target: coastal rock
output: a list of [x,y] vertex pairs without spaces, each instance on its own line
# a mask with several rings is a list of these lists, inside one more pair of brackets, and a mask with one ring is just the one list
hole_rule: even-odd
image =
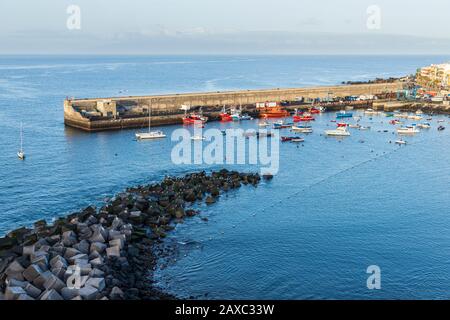
[[208,196],[205,201],[207,203],[205,204],[211,205],[209,204],[214,204],[216,201],[212,196]]
[[108,257],[120,257],[120,248],[117,246],[113,246],[115,247],[110,247],[106,249],[106,253]]
[[72,257],[77,255],[81,253],[80,251],[74,248],[66,248],[64,255],[65,260],[66,259],[70,259]]
[[41,295],[40,300],[64,300],[61,296],[56,290],[52,289],[47,291],[46,291]]
[[44,271],[37,277],[32,281],[33,285],[39,289],[43,290],[45,289],[44,284],[51,276],[55,276],[49,271]]
[[27,281],[32,282],[43,273],[43,271],[38,265],[34,264],[31,264],[27,269],[23,271],[23,276]]
[[124,299],[124,295],[123,291],[119,288],[117,287],[113,287],[110,294],[110,299],[113,300],[120,300]]
[[24,280],[24,278],[22,274],[24,271],[25,270],[21,264],[20,264],[15,260],[7,267],[5,273],[9,278],[13,278],[20,281]]
[[42,291],[31,284],[29,283],[28,282],[24,289],[28,295],[35,299],[38,299],[42,292]]
[[103,253],[106,250],[107,246],[105,243],[99,242],[93,242],[92,244],[91,242],[90,251],[91,253],[95,251],[99,253]]
[[59,292],[61,291],[61,289],[65,287],[65,284],[56,276],[52,274],[45,282],[43,285],[46,290],[50,290],[53,289]]
[[103,291],[104,290],[106,285],[105,283],[105,279],[103,278],[89,278],[86,283],[85,286],[91,286],[99,290],[99,291]]
[[63,287],[61,291],[61,296],[62,296],[64,300],[71,300],[78,296],[79,296],[79,290],[74,288]]
[[85,300],[94,300],[99,292],[99,291],[97,288],[87,285],[85,286],[79,290],[79,295]]
[[90,245],[90,243],[86,240],[81,240],[81,241],[72,247],[78,250],[82,253],[87,254],[89,253]]
[[67,268],[68,264],[65,258],[62,257],[58,255],[55,256],[55,257],[50,260],[50,266],[53,268]]
[[20,287],[10,287],[8,286],[5,291],[5,299],[8,300],[15,300],[19,298],[19,296],[26,293],[24,289]]

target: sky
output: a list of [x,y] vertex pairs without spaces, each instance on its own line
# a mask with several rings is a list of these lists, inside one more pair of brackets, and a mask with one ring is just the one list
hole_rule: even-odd
[[[64,0],[0,0],[0,53],[6,54],[17,53],[106,53],[167,54],[212,53],[299,53],[368,53],[404,53],[450,54],[450,25],[447,21],[450,10],[450,1],[436,0],[263,0]],[[75,5],[76,11],[67,10]]]

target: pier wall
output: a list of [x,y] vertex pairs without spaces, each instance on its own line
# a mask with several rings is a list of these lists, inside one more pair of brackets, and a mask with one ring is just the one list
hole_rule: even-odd
[[325,98],[331,96],[343,97],[353,95],[371,95],[395,92],[403,88],[403,83],[397,82],[392,83],[349,85],[302,88],[255,90],[248,90],[224,92],[191,93],[163,95],[95,98],[83,99],[69,99],[64,101],[64,116],[66,125],[89,131],[139,127],[144,126],[148,119],[147,117],[122,118],[118,119],[115,115],[91,120],[81,116],[79,110],[94,110],[106,103],[111,103],[120,107],[129,107],[141,109],[145,109],[152,105],[152,124],[157,125],[179,123],[183,113],[180,109],[181,105],[188,105],[192,107],[203,107],[204,114],[214,117],[223,105],[230,106],[242,105],[246,110],[251,112],[257,102],[274,101],[294,101],[301,96],[306,99]]

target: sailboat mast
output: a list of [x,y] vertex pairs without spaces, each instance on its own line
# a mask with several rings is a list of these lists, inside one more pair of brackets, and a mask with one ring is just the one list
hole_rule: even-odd
[[151,106],[150,104],[149,111],[149,127],[148,128],[150,134],[151,131]]
[[21,121],[20,137],[20,151],[23,152],[23,124]]

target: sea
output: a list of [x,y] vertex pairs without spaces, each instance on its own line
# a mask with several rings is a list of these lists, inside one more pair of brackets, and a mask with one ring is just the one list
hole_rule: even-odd
[[[366,116],[359,111],[353,111],[370,130],[351,129],[351,136],[340,139],[325,137],[324,131],[335,127],[335,113],[328,112],[316,117],[311,135],[305,135],[303,144],[281,143],[279,147],[279,169],[273,180],[263,182],[257,187],[244,186],[221,196],[217,204],[200,206],[200,215],[176,225],[164,244],[175,248],[175,254],[160,259],[153,279],[158,287],[180,297],[201,299],[450,299],[450,193],[449,130],[437,131],[439,125],[447,126],[450,119],[443,115],[432,115],[431,128],[405,139],[408,143],[403,147],[394,143],[398,138],[388,118],[380,116]],[[175,164],[171,156],[174,144],[170,137],[181,125],[161,127],[169,138],[163,140],[140,142],[135,140],[135,130],[89,133],[65,127],[63,121],[63,102],[66,97],[95,97],[334,85],[347,81],[363,81],[377,78],[398,77],[415,73],[418,67],[449,60],[449,56],[332,56],[207,55],[187,56],[80,56],[0,56],[0,235],[43,218],[50,221],[93,204],[101,206],[106,199],[130,186],[160,181],[166,175],[181,176],[192,171],[226,169],[257,172],[259,165],[243,164],[239,165]],[[239,123],[207,123],[207,128],[225,129],[232,128],[257,129],[257,119]],[[21,123],[23,127],[23,145],[28,158],[21,162],[16,155],[20,145]],[[370,285],[376,275],[378,289]],[[287,129],[280,135],[293,135]]]

